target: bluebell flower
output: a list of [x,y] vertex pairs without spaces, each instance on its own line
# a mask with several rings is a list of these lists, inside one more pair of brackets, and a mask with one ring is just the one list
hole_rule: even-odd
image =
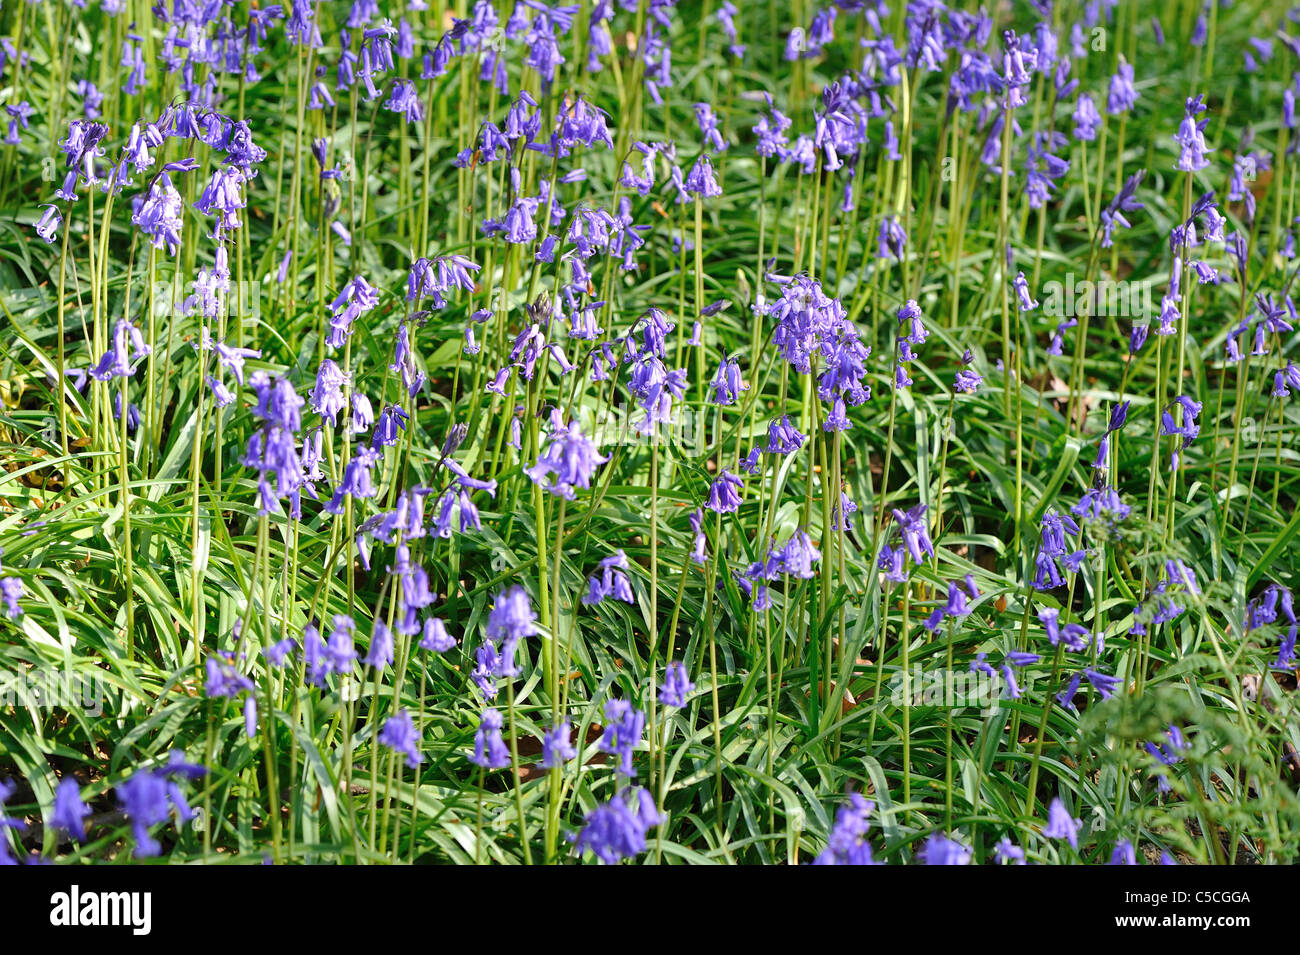
[[1063,642],[1068,649],[1075,652],[1080,652],[1087,647],[1088,630],[1079,624],[1067,624],[1063,627],[1059,625],[1059,609],[1047,607],[1041,609],[1038,614],[1038,618],[1045,628],[1050,644],[1054,646]]
[[476,666],[471,673],[471,679],[483,697],[485,701],[495,700],[498,691],[496,680],[501,668],[500,657],[492,641],[486,641],[476,650],[475,655]]
[[635,709],[629,701],[621,699],[609,699],[603,708],[606,724],[598,745],[601,751],[619,757],[618,771],[628,779],[636,777],[636,770],[633,764],[634,750],[641,740],[644,728],[645,718],[643,713]]
[[1026,167],[1027,172],[1026,193],[1030,208],[1041,208],[1050,196],[1054,181],[1063,177],[1069,171],[1069,161],[1052,154],[1051,150],[1063,150],[1067,144],[1064,134],[1035,132],[1032,144],[1028,147]]
[[1180,153],[1176,168],[1182,171],[1191,172],[1204,168],[1210,164],[1206,154],[1207,148],[1202,131],[1208,123],[1208,118],[1198,121],[1196,117],[1206,110],[1203,94],[1186,100],[1185,114],[1178,131],[1173,138],[1180,146]]
[[589,605],[597,604],[609,596],[629,604],[635,601],[626,572],[629,565],[625,554],[620,548],[610,557],[603,559],[600,563],[600,576],[589,577],[589,592],[581,598],[583,603]]
[[332,425],[337,425],[337,413],[343,409],[346,404],[342,389],[348,383],[348,377],[332,359],[326,358],[321,363],[318,369],[315,386],[309,394],[309,406],[324,418],[328,418]]
[[[1197,419],[1202,409],[1201,403],[1184,396],[1179,396],[1162,412],[1161,435],[1178,436],[1182,439],[1180,445],[1171,455],[1171,469],[1177,469],[1180,455],[1199,434],[1200,428]],[[1180,422],[1176,424],[1172,412],[1176,406],[1179,410]]]
[[764,92],[763,94],[767,102],[768,111],[752,129],[757,139],[755,150],[760,156],[770,158],[783,152],[788,142],[785,132],[792,126],[792,120],[775,107],[770,93]]
[[732,56],[738,59],[744,59],[746,47],[737,42],[738,36],[735,18],[739,13],[738,8],[731,0],[723,0],[715,15],[715,17],[721,25],[724,33],[731,42],[727,49]]
[[1025,105],[1027,101],[1022,90],[1033,81],[1029,71],[1037,67],[1037,51],[1032,49],[1022,49],[1021,40],[1013,30],[1006,30],[1003,35],[1004,41],[1002,87],[1005,92],[1005,108],[1010,109]]
[[1002,864],[1025,864],[1025,853],[1023,849],[1015,845],[1009,838],[1004,836],[994,847],[995,860]]
[[421,649],[442,653],[448,652],[456,646],[455,640],[448,634],[444,622],[436,617],[429,617],[424,621],[422,638],[419,645]]
[[1004,683],[1004,690],[1006,698],[1014,700],[1022,697],[1022,692],[1016,679],[1015,672],[1009,664],[1004,663],[1000,670],[1001,675]]
[[688,515],[694,537],[690,557],[694,563],[701,565],[707,563],[706,542],[706,536],[703,531],[702,525],[703,519],[703,512],[701,508],[697,508]]
[[368,397],[358,392],[354,392],[351,397],[352,412],[347,430],[351,434],[362,434],[374,424],[374,414],[373,407]]
[[1110,115],[1117,115],[1131,110],[1136,102],[1138,94],[1134,86],[1134,68],[1121,57],[1117,73],[1111,77],[1108,90],[1107,111]]
[[326,685],[326,676],[350,672],[356,655],[351,639],[352,619],[340,614],[334,617],[334,627],[328,643],[321,635],[319,629],[311,622],[304,628],[303,653],[308,682],[323,689]]
[[74,778],[67,776],[61,780],[55,792],[55,800],[48,824],[51,828],[63,831],[79,842],[85,842],[85,828],[84,821],[91,811],[81,799],[80,786]]
[[933,554],[933,545],[930,539],[926,522],[924,516],[928,505],[919,504],[905,512],[893,508],[893,516],[902,534],[904,546],[915,564],[923,563],[925,556]]
[[62,222],[62,216],[54,204],[49,204],[44,207],[45,211],[34,225],[35,230],[40,237],[48,243],[54,243],[57,231]]
[[253,691],[254,685],[251,679],[237,670],[230,654],[215,654],[208,657],[206,661],[207,680],[204,692],[207,697],[232,699],[242,693]]
[[510,752],[503,740],[501,731],[504,725],[500,712],[493,708],[487,708],[482,713],[479,727],[476,733],[474,754],[469,758],[471,762],[485,769],[491,770],[503,768],[509,765],[511,760]]
[[726,151],[728,145],[722,136],[718,126],[718,119],[710,105],[705,102],[695,103],[694,110],[700,131],[706,143],[716,152]]
[[907,555],[904,547],[892,548],[887,544],[882,546],[881,552],[878,562],[878,566],[883,572],[887,580],[896,583],[907,582],[908,576],[904,566],[904,562]]
[[376,491],[373,481],[372,469],[382,459],[382,452],[362,446],[357,448],[353,457],[349,459],[344,469],[344,473],[331,498],[323,507],[326,512],[337,515],[343,513],[343,500],[349,496],[357,499],[374,498]]
[[205,215],[214,216],[216,220],[211,235],[214,240],[223,241],[227,232],[240,227],[240,212],[246,207],[246,201],[240,190],[249,177],[238,168],[228,167],[215,170],[193,207]]
[[1300,388],[1300,369],[1289,359],[1286,366],[1275,373],[1272,395],[1276,397],[1290,397],[1290,392],[1287,387],[1288,383],[1291,387]]
[[1056,563],[1059,558],[1071,572],[1076,572],[1084,554],[1083,550],[1071,552],[1065,535],[1079,536],[1079,528],[1071,518],[1051,509],[1044,516],[1040,525],[1041,539],[1035,558],[1036,573],[1032,585],[1039,590],[1053,589],[1065,582]]
[[831,530],[839,530],[852,531],[852,515],[859,510],[858,504],[850,498],[846,489],[842,486],[837,505],[833,505]]
[[553,494],[571,500],[575,499],[575,488],[589,489],[596,467],[609,459],[599,453],[596,444],[582,433],[577,422],[573,421],[568,426],[554,428],[546,436],[546,442],[535,464],[524,471],[532,480]]
[[1131,511],[1130,507],[1122,503],[1117,492],[1113,487],[1104,486],[1090,489],[1081,497],[1079,502],[1071,507],[1071,513],[1076,517],[1117,522],[1127,519]]
[[396,445],[400,439],[401,433],[406,429],[406,422],[409,418],[409,413],[399,405],[389,404],[382,409],[374,427],[371,443],[371,449],[377,451],[382,448]]
[[59,141],[58,146],[65,153],[67,169],[79,170],[85,167],[87,157],[94,158],[104,155],[100,144],[109,131],[107,125],[85,120],[70,120],[67,137]]
[[136,844],[135,855],[141,858],[155,856],[161,853],[161,844],[150,833],[151,827],[167,820],[174,807],[179,825],[184,825],[193,818],[193,813],[177,781],[179,777],[194,779],[207,773],[206,768],[185,763],[179,751],[173,751],[167,764],[158,769],[140,769],[117,787],[117,794],[131,827]]
[[1134,846],[1127,840],[1121,840],[1115,847],[1109,860],[1108,865],[1137,865]]
[[19,601],[24,595],[24,587],[21,579],[15,576],[7,576],[0,579],[0,599],[4,602],[6,615],[10,620],[15,620],[21,617],[23,613]]
[[23,820],[13,817],[8,817],[3,814],[4,805],[17,789],[16,785],[10,782],[0,781],[0,866],[13,866],[19,863],[13,855],[5,830],[10,829],[21,831],[26,829],[26,824]]
[[742,379],[738,362],[735,357],[724,359],[710,384],[711,395],[710,402],[716,405],[726,406],[734,404],[737,400],[741,392],[748,390]]
[[1103,118],[1097,110],[1091,95],[1087,93],[1080,93],[1073,116],[1074,125],[1074,136],[1081,141],[1094,141]]
[[339,294],[330,304],[330,330],[325,342],[332,348],[342,348],[349,336],[352,323],[361,315],[373,309],[378,304],[379,292],[361,276],[356,276],[341,289]]
[[330,635],[325,647],[325,659],[331,672],[342,673],[351,671],[352,665],[356,658],[355,646],[353,636],[355,624],[352,618],[344,614],[335,614],[332,621],[333,624]]
[[576,757],[577,752],[571,741],[571,727],[569,722],[566,718],[552,728],[544,732],[542,741],[543,749],[541,764],[543,768],[552,769],[562,767],[565,762]]
[[736,512],[742,503],[741,493],[744,485],[743,479],[723,469],[711,485],[705,508],[720,514]]
[[878,235],[878,259],[892,258],[896,261],[901,262],[907,243],[907,234],[897,216],[886,216],[882,219]]
[[409,123],[420,123],[423,118],[423,106],[414,86],[411,82],[399,79],[393,82],[389,99],[385,104],[385,109],[403,115]]
[[1073,849],[1078,850],[1078,832],[1081,824],[1079,819],[1071,817],[1060,798],[1056,797],[1052,801],[1049,807],[1048,823],[1043,830],[1043,835],[1048,838],[1055,839],[1064,839]]
[[1120,191],[1102,211],[1100,215],[1100,223],[1102,230],[1101,247],[1110,248],[1113,243],[1113,229],[1117,225],[1130,229],[1131,224],[1125,216],[1124,212],[1141,209],[1145,206],[1136,199],[1136,191],[1145,175],[1145,170],[1140,170],[1126,180]]
[[969,865],[972,858],[972,851],[961,843],[935,831],[927,840],[918,854],[918,860],[927,865]]
[[968,615],[970,611],[967,602],[967,592],[954,581],[950,581],[948,591],[946,603],[936,607],[925,623],[926,628],[932,631],[936,630],[945,618],[955,618]]
[[664,683],[659,687],[660,699],[662,705],[680,708],[685,706],[689,695],[695,688],[695,684],[691,681],[683,663],[679,662],[672,662],[665,668]]
[[837,396],[832,407],[823,424],[823,430],[829,433],[848,430],[852,427],[848,418],[845,403],[842,396]]
[[394,642],[391,630],[383,620],[377,618],[374,623],[370,644],[363,662],[367,665],[378,669],[392,664],[394,659]]
[[1091,668],[1086,668],[1083,675],[1103,699],[1108,699],[1113,695],[1115,688],[1122,682],[1119,677],[1111,676]]
[[1019,272],[1013,282],[1013,287],[1019,302],[1019,306],[1022,311],[1027,311],[1038,307],[1039,303],[1035,300],[1031,296],[1027,281],[1023,272]]
[[1145,324],[1135,324],[1132,328],[1130,334],[1130,342],[1129,351],[1130,355],[1136,355],[1141,349],[1145,343],[1149,332],[1149,325]]
[[690,172],[685,176],[684,185],[687,193],[703,198],[709,198],[722,195],[722,190],[714,175],[712,166],[707,156],[701,155],[696,161]]
[[131,377],[137,366],[133,364],[151,353],[151,348],[145,342],[139,329],[127,319],[121,318],[116,321],[110,346],[93,369],[89,371],[91,377],[99,381],[107,381],[114,377]]
[[590,850],[605,864],[613,864],[636,855],[645,850],[647,831],[663,821],[648,790],[642,787],[624,787],[608,802],[598,806],[585,817],[582,831],[571,837],[579,854]]
[[958,393],[964,393],[975,394],[983,381],[983,377],[969,366],[974,362],[974,357],[969,349],[964,354],[962,360],[963,367],[956,374],[954,380],[954,391]]
[[826,847],[817,857],[813,865],[875,865],[870,847],[866,840],[870,825],[869,816],[876,806],[857,793],[851,793],[848,800],[837,809],[835,820]]
[[514,660],[515,649],[520,640],[537,634],[536,618],[525,590],[517,584],[498,594],[488,620],[486,630],[487,639],[497,648],[503,658],[498,675],[517,676]]
[[377,737],[379,743],[406,757],[406,763],[409,768],[417,768],[424,758],[420,750],[420,739],[409,712],[403,708],[386,720]]
[[285,666],[289,656],[297,646],[291,637],[286,637],[281,640],[271,644],[263,651],[270,666],[278,669]]

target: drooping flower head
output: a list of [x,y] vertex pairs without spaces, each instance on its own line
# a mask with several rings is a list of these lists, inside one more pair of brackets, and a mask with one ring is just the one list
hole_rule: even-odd
[[645,721],[644,714],[633,707],[630,701],[623,699],[610,699],[605,703],[604,712],[606,724],[598,745],[601,751],[619,757],[618,772],[630,779],[636,777],[636,770],[633,764],[633,754],[642,737]]
[[472,763],[488,770],[503,768],[510,765],[511,755],[502,737],[503,720],[500,712],[493,708],[487,708],[482,713],[479,727],[476,733],[474,753],[469,757]]
[[1050,804],[1048,822],[1042,831],[1045,837],[1055,839],[1063,839],[1074,849],[1078,849],[1078,833],[1080,826],[1080,820],[1070,816],[1063,803],[1059,797],[1055,797]]
[[613,796],[609,802],[600,805],[585,817],[582,830],[572,839],[578,852],[592,851],[603,863],[611,865],[645,851],[647,831],[662,821],[650,792],[642,787],[625,787]]
[[678,708],[685,707],[689,695],[695,688],[695,684],[691,681],[684,664],[680,662],[672,662],[665,668],[664,683],[659,689],[660,701],[663,705]]
[[208,772],[204,767],[186,763],[180,751],[173,751],[167,763],[157,769],[145,768],[137,771],[117,787],[117,794],[127,818],[131,825],[135,842],[135,855],[140,858],[160,855],[161,843],[149,833],[152,827],[167,820],[174,808],[178,824],[184,825],[194,817],[178,781],[182,778],[194,780]]
[[396,714],[386,720],[378,736],[379,743],[405,756],[407,767],[417,768],[424,758],[420,751],[420,740],[412,719],[408,711],[403,708]]
[[571,741],[572,730],[569,722],[566,718],[543,734],[543,756],[540,764],[543,768],[552,769],[562,767],[564,763],[576,757],[577,752]]
[[53,810],[48,822],[52,828],[66,832],[73,838],[80,842],[85,840],[84,820],[91,812],[81,798],[80,787],[74,778],[68,776],[61,780],[56,790]]
[[927,865],[969,865],[973,856],[971,849],[941,833],[935,832],[928,839],[918,854],[918,859]]
[[742,501],[741,494],[744,484],[743,479],[724,469],[710,487],[706,508],[720,514],[735,512],[739,508]]
[[325,342],[332,348],[343,348],[350,333],[352,323],[361,315],[371,310],[378,304],[379,292],[362,277],[358,275],[348,282],[330,305],[331,312],[329,333]]
[[620,549],[611,556],[600,561],[600,573],[589,578],[589,592],[581,598],[585,605],[593,605],[601,602],[608,596],[629,604],[634,602],[634,597],[626,571],[629,565],[625,553]]
[[1184,117],[1173,139],[1181,146],[1177,167],[1180,171],[1191,172],[1204,168],[1210,164],[1206,155],[1207,147],[1202,133],[1208,122],[1208,118],[1199,121],[1195,118],[1207,108],[1204,103],[1204,95],[1199,95],[1186,100]]
[[555,428],[546,436],[546,442],[536,463],[525,471],[532,480],[553,494],[571,500],[575,499],[575,488],[590,489],[591,481],[597,466],[609,459],[600,454],[595,443],[583,434],[576,421],[571,421],[567,426]]
[[847,801],[837,809],[835,821],[826,847],[817,857],[813,865],[875,865],[866,837],[870,827],[869,817],[875,805],[857,793],[852,793]]
[[514,660],[515,650],[520,640],[537,634],[536,617],[526,592],[521,586],[515,585],[498,594],[487,623],[486,634],[503,658],[498,675],[507,676],[517,676]]
[[894,508],[893,516],[902,534],[904,547],[915,564],[922,564],[926,555],[933,554],[933,545],[930,539],[926,521],[924,516],[928,505],[919,504],[904,512]]

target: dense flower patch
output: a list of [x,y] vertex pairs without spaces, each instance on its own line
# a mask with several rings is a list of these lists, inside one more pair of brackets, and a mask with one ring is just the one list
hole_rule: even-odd
[[6,336],[0,352],[0,599],[0,861],[493,862],[928,864],[1295,862],[1300,844],[1295,740],[1297,453],[1295,96],[1300,92],[1300,18],[1264,4],[1024,3],[975,10],[934,2],[677,3],[672,0],[317,2],[46,0],[8,5],[0,17],[1,203],[15,221],[0,240]]

